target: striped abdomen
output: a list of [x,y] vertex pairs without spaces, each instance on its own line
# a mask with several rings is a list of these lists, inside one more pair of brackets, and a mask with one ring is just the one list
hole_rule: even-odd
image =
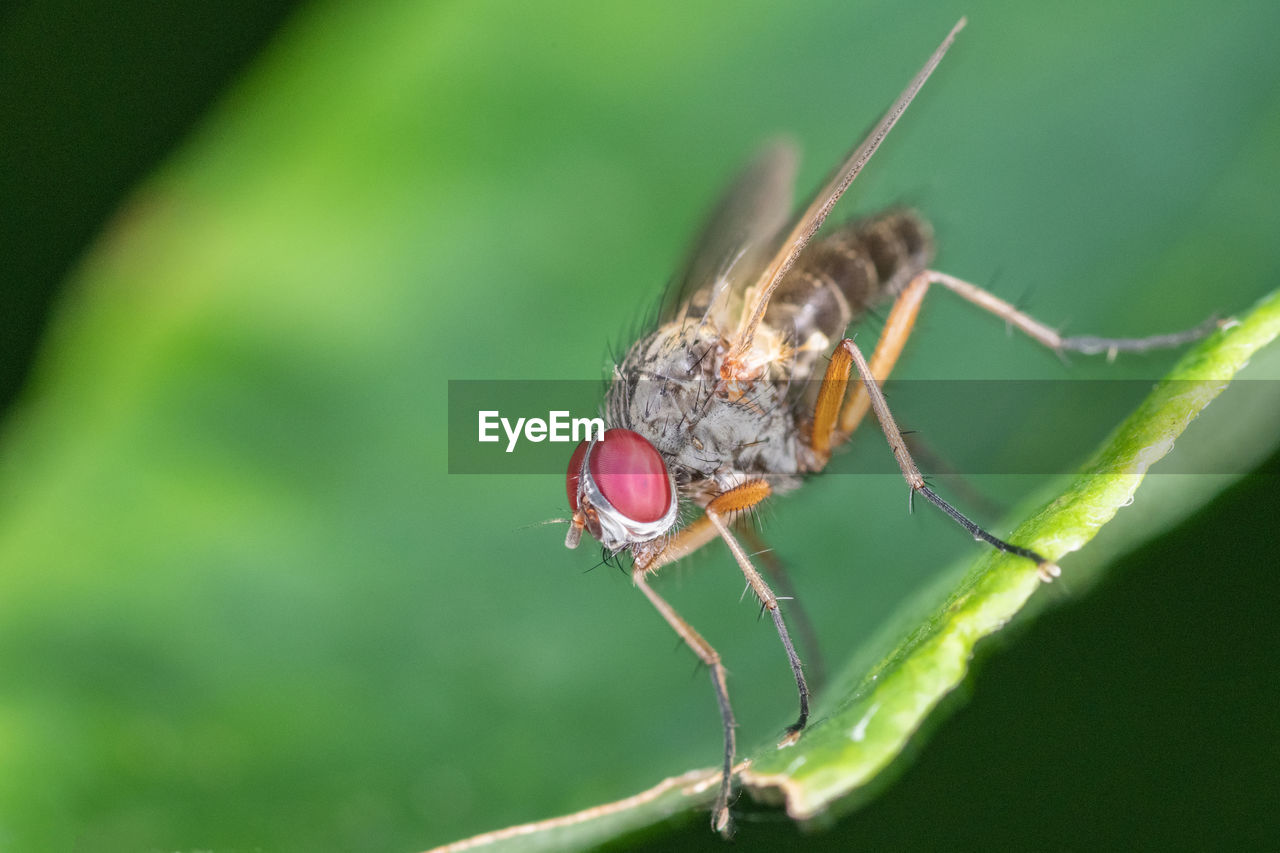
[[[818,332],[831,344],[840,339],[848,325],[877,303],[900,292],[913,277],[927,268],[934,251],[931,227],[912,210],[893,210],[843,226],[807,247],[774,293],[763,320],[765,325],[783,333],[798,346],[804,346]],[[798,356],[794,378],[804,380],[809,360]]]

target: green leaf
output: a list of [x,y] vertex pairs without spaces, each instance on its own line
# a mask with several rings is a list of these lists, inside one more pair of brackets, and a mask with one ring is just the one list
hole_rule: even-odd
[[[815,720],[797,744],[784,748],[767,748],[755,753],[738,777],[755,800],[781,804],[795,820],[812,820],[870,782],[900,755],[944,697],[965,678],[977,643],[1011,622],[1043,584],[1035,565],[1024,559],[991,551],[972,563],[961,576],[947,572],[949,590],[928,589],[889,622],[896,637],[892,650],[868,669],[856,665],[842,676],[816,709]],[[1175,441],[1261,349],[1280,335],[1280,291],[1274,292],[1240,320],[1201,343],[1177,364],[1063,489],[1018,527],[1011,538],[1057,561],[1084,547],[1122,508],[1130,505],[1150,468],[1172,450]],[[486,849],[553,850],[586,849],[601,841],[664,820],[677,811],[703,809],[713,798],[718,772],[713,768],[673,777],[634,797],[568,816],[491,833],[474,840]],[[1071,581],[1073,565],[1069,559],[1063,566],[1063,582]]]
[[[562,529],[530,523],[564,515],[563,469],[538,475],[451,476],[446,438],[448,379],[599,381],[609,344],[648,312],[721,184],[770,136],[785,131],[803,143],[802,192],[811,188],[898,91],[963,10],[971,25],[835,215],[841,219],[907,200],[936,225],[942,270],[982,283],[1075,333],[1142,335],[1191,326],[1212,312],[1235,313],[1271,286],[1280,254],[1267,175],[1277,174],[1275,3],[1205,24],[1198,6],[1151,14],[1106,2],[1067,22],[1052,8],[975,0],[953,14],[906,16],[893,4],[832,3],[818,15],[763,1],[709,5],[660,4],[326,3],[308,7],[113,220],[70,279],[34,378],[0,445],[0,767],[0,836],[14,849],[412,849],[621,798],[719,755],[718,717],[706,682],[623,574],[593,567],[596,554],[564,551]],[[906,516],[900,477],[829,473],[771,505],[765,535],[788,563],[830,658],[850,662],[815,719],[814,742],[867,672],[958,585],[962,572],[934,574],[977,547],[931,511]],[[769,753],[795,695],[775,636],[738,597],[742,580],[726,554],[709,552],[659,577],[665,595],[725,656],[745,756],[790,764],[801,752]],[[1064,365],[942,294],[929,300],[901,367],[903,378],[1156,378],[1176,355]],[[1088,548],[1063,560],[1067,577],[1027,603],[1080,590],[1096,567],[1194,509],[1274,445],[1275,409],[1255,407],[1190,429],[1174,454],[1188,453],[1201,426],[1242,461],[1186,477],[1157,475]],[[1091,426],[1083,411],[1047,423],[1030,413],[980,412],[934,428],[908,409],[905,422],[933,439],[1095,445],[1118,417]],[[640,807],[563,827],[554,845],[583,845],[682,812],[702,795],[672,784]],[[886,454],[881,437],[864,429],[845,459]],[[996,496],[1020,501],[1028,477]],[[1229,535],[1260,535],[1242,518]]]
[[[812,818],[840,797],[866,784],[900,753],[937,704],[964,679],[977,642],[1008,624],[1041,585],[1036,566],[1027,560],[993,551],[976,561],[950,593],[917,625],[908,629],[892,652],[824,707],[824,717],[794,749],[762,753],[743,777],[752,790],[778,789],[784,794],[788,812],[797,819]],[[1151,466],[1168,454],[1185,429],[1214,400],[1255,353],[1280,334],[1280,291],[1276,291],[1231,329],[1215,335],[1187,354],[1062,491],[1017,528],[1011,538],[1056,561],[1084,547],[1121,508],[1130,505]],[[1070,578],[1071,564],[1067,561],[1062,570]]]

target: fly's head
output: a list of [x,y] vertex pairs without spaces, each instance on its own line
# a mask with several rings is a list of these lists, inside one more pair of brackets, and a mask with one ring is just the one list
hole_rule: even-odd
[[601,440],[581,442],[575,450],[568,465],[566,486],[572,517],[565,545],[570,548],[577,547],[583,528],[611,552],[630,550],[639,556],[672,527],[677,517],[677,495],[674,481],[662,456],[646,438],[631,430],[609,429]]

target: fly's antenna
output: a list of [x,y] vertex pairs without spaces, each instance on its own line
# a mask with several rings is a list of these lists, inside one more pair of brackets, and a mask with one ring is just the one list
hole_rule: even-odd
[[568,518],[555,518],[542,521],[534,522],[519,526],[515,530],[523,531],[538,527],[556,524],[571,524],[572,520]]

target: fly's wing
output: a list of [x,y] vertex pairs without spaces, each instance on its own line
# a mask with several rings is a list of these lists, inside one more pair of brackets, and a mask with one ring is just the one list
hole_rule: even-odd
[[777,249],[778,236],[790,215],[797,156],[794,145],[779,140],[766,148],[737,177],[715,209],[664,301],[661,321],[682,320],[706,321],[718,324],[727,334],[732,328],[727,307],[736,300],[740,307],[744,289],[758,280],[771,252]]
[[955,26],[887,112],[867,136],[832,175],[806,209],[798,216],[775,252],[765,264],[759,276],[750,283],[755,288],[744,307],[721,368],[722,378],[729,380],[745,378],[752,372],[748,360],[754,336],[773,293],[836,203],[869,160],[949,49],[957,33],[967,22],[962,18]]

